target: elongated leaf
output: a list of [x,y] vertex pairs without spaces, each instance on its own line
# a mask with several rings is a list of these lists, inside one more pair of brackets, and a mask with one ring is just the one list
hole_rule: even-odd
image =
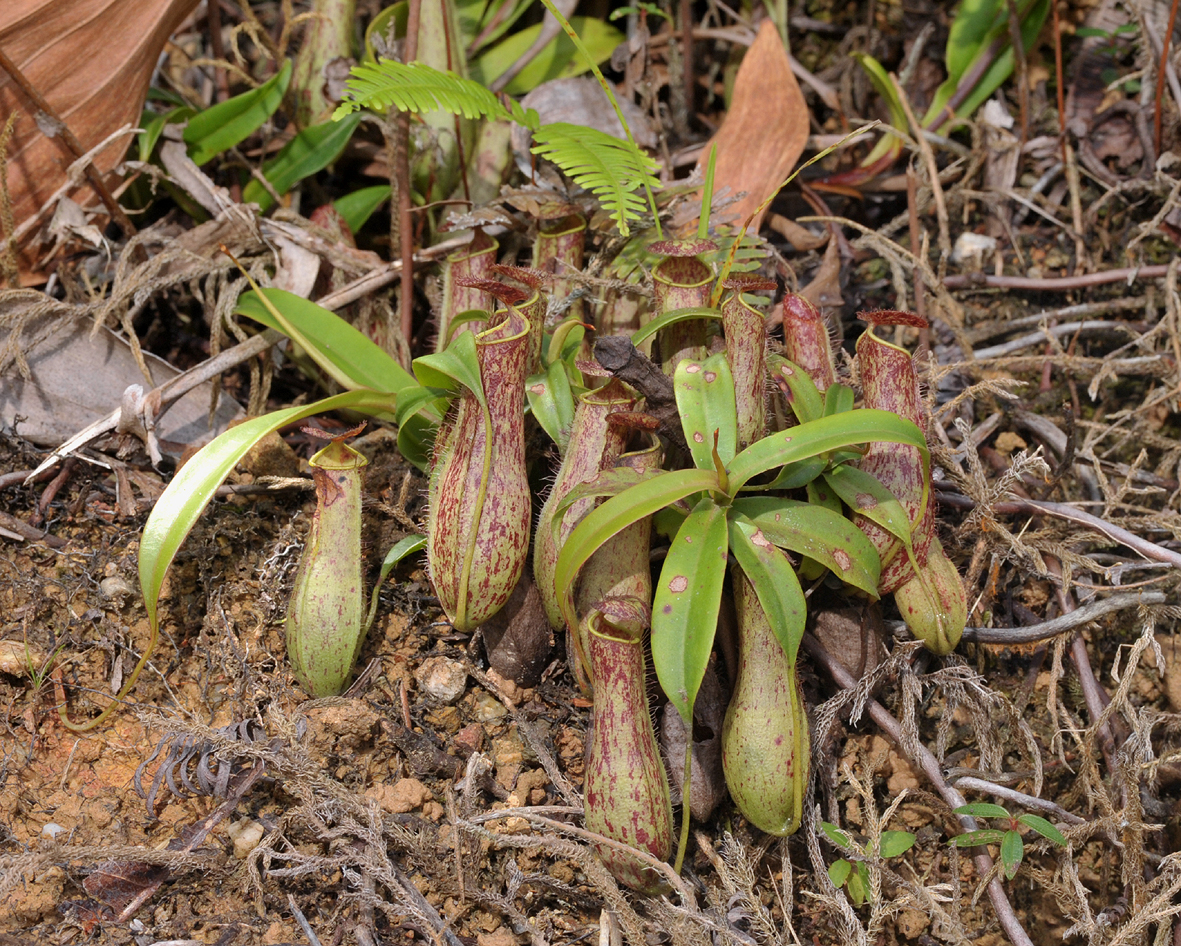
[[459,386],[465,387],[474,394],[479,402],[483,405],[485,396],[476,345],[476,335],[465,331],[458,336],[441,352],[425,355],[415,359],[413,364],[415,375],[424,387],[449,392],[457,391]]
[[194,109],[188,106],[178,106],[164,113],[158,113],[145,109],[141,115],[140,125],[143,130],[137,137],[137,145],[139,160],[145,162],[150,160],[160,136],[167,124],[184,122],[196,114]]
[[383,184],[359,189],[333,201],[333,206],[341,215],[354,234],[362,228],[369,218],[390,197],[391,189],[389,184]]
[[876,477],[848,465],[840,465],[824,474],[825,483],[854,511],[864,516],[891,533],[905,545],[910,545],[912,524],[904,507]]
[[925,483],[929,481],[930,459],[924,436],[916,425],[887,411],[864,409],[819,419],[769,436],[751,445],[735,457],[729,469],[731,495],[735,495],[748,480],[770,469],[852,445],[874,441],[902,443],[917,447],[922,457]]
[[727,530],[726,511],[707,496],[698,502],[677,532],[664,563],[653,597],[651,643],[654,669],[663,690],[680,714],[687,732],[691,731],[694,703],[706,670],[713,645],[727,562]]
[[379,600],[381,587],[393,568],[405,558],[424,549],[427,542],[427,536],[411,535],[403,538],[390,549],[383,561],[378,578],[372,590],[370,606],[364,627],[367,631],[374,621]]
[[283,99],[292,75],[293,61],[287,58],[277,74],[257,88],[233,97],[209,108],[191,118],[183,134],[184,140],[189,147],[189,155],[196,164],[202,165],[218,154],[236,145],[260,128],[275,111]]
[[342,394],[313,403],[278,411],[249,420],[225,432],[203,448],[180,469],[154,506],[143,531],[139,559],[140,582],[149,619],[155,626],[159,596],[165,577],[178,549],[221,483],[243,456],[265,435],[303,418],[339,409],[349,409],[372,414],[391,413],[395,406],[395,397],[388,393],[360,390]]
[[1004,872],[1007,879],[1012,879],[1015,875],[1023,858],[1024,844],[1021,834],[1013,829],[1005,833],[1001,843],[1001,849],[1000,854]]
[[700,469],[713,469],[714,433],[718,433],[717,450],[723,462],[728,464],[734,457],[737,446],[737,418],[734,383],[729,364],[723,352],[709,357],[703,362],[682,360],[675,370],[674,391],[684,434],[695,465]]
[[369,388],[373,390],[395,393],[417,385],[415,379],[369,338],[331,311],[308,300],[284,290],[267,288],[258,293],[251,290],[240,297],[235,312],[283,333],[295,341],[337,382],[350,389]]
[[[906,131],[908,127],[908,119],[898,94],[885,69],[875,57],[854,51],[853,56],[862,66],[875,90],[887,104],[890,126],[900,131]],[[870,167],[891,152],[900,155],[903,145],[903,140],[899,135],[887,133],[878,142],[862,162],[862,167]]]
[[812,378],[803,369],[783,356],[773,354],[768,357],[768,370],[777,383],[781,381],[788,386],[788,402],[801,424],[818,419],[825,415],[824,400]]
[[728,525],[730,547],[737,562],[754,588],[760,604],[789,662],[794,666],[799,646],[804,633],[807,614],[807,604],[795,572],[785,554],[768,539],[754,522],[732,511]]
[[575,403],[568,376],[562,362],[556,361],[551,363],[545,373],[532,376],[526,382],[526,393],[532,414],[557,446],[561,455],[565,454],[575,410]]
[[[301,180],[314,174],[336,161],[363,117],[358,113],[336,121],[331,120],[302,130],[286,144],[276,157],[264,166],[263,174],[278,194],[283,195]],[[275,201],[259,181],[253,179],[243,188],[242,197],[243,203],[256,203],[265,212]]]
[[630,235],[629,221],[636,221],[648,207],[638,192],[642,187],[657,188],[661,185],[655,174],[660,165],[640,150],[633,142],[620,140],[598,129],[559,122],[541,126],[534,131],[532,152],[553,162],[577,185],[592,192],[615,222],[622,236]]
[[[558,33],[503,90],[509,95],[523,95],[547,81],[584,74],[591,65],[577,53],[573,44],[564,33]],[[507,71],[536,40],[542,30],[542,23],[515,32],[470,62],[471,78],[488,86]],[[597,17],[572,17],[570,21],[599,65],[610,58],[613,50],[627,37]]]
[[594,552],[610,538],[636,521],[697,492],[718,489],[716,472],[692,469],[669,472],[646,480],[607,500],[586,516],[570,534],[562,548],[555,570],[555,587],[568,627],[577,627],[573,606],[572,591],[579,570]]
[[734,501],[732,509],[748,518],[774,544],[820,562],[842,580],[876,598],[881,565],[875,548],[858,528],[846,518],[825,508],[806,503],[775,497],[745,497]]
[[572,505],[582,499],[615,496],[645,480],[649,480],[665,475],[664,471],[656,470],[639,471],[628,467],[618,467],[601,471],[591,480],[578,484],[566,493],[555,507],[554,528],[556,532],[565,513]]
[[1037,833],[1056,844],[1063,847],[1067,846],[1067,839],[1054,825],[1047,820],[1039,816],[1027,814],[1023,814],[1017,818],[1019,823],[1028,827]]
[[826,509],[836,515],[843,516],[844,511],[841,500],[824,479],[818,478],[809,482],[806,487],[808,505]]
[[[655,336],[660,330],[683,321],[698,319],[722,319],[722,313],[719,309],[704,307],[691,307],[665,312],[648,322],[631,335],[631,342],[638,347],[643,341]],[[659,258],[653,257],[653,265],[659,262]]]
[[826,390],[824,397],[824,412],[826,416],[849,411],[853,409],[854,401],[854,394],[853,389],[846,385],[839,383],[835,383]]
[[1000,843],[1003,839],[1006,832],[994,829],[985,829],[974,831],[966,832],[951,839],[951,843],[958,847],[970,847],[989,844]]
[[970,815],[974,817],[993,818],[1009,818],[1009,812],[1003,807],[997,804],[984,802],[974,802],[954,809],[954,813]]
[[916,842],[916,837],[913,833],[906,831],[890,830],[883,831],[880,838],[879,849],[880,856],[887,858],[899,856],[907,852]]
[[773,482],[766,487],[744,487],[747,489],[790,490],[804,487],[817,478],[824,470],[828,464],[825,458],[819,457],[813,457],[800,461],[784,465]]

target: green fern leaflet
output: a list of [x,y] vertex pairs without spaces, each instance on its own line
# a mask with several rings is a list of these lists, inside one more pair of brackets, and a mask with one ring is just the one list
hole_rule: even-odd
[[376,64],[363,63],[354,67],[347,85],[345,100],[339,105],[333,117],[337,120],[362,107],[383,111],[392,106],[400,111],[415,112],[443,111],[469,118],[510,119],[533,130],[539,122],[536,111],[523,109],[516,101],[509,99],[507,109],[493,92],[476,82],[417,62],[405,64],[388,59]]
[[578,185],[594,193],[603,208],[611,215],[623,236],[629,235],[628,221],[639,220],[647,205],[637,191],[646,184],[653,189],[661,185],[654,173],[660,166],[631,142],[621,140],[596,129],[564,123],[545,124],[535,131],[533,152],[551,161]]

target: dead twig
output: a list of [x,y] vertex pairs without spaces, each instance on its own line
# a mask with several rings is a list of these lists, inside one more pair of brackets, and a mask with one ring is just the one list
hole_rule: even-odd
[[1043,641],[1096,620],[1109,614],[1131,608],[1164,604],[1168,597],[1163,592],[1149,591],[1145,592],[1117,594],[1103,600],[1092,602],[1060,616],[1037,624],[1012,628],[966,627],[962,639],[967,642],[997,645],[1018,646]]
[[1121,268],[1077,276],[1059,277],[1039,277],[993,276],[980,273],[973,273],[947,276],[942,280],[946,289],[995,288],[1040,291],[1062,291],[1079,289],[1119,282],[1131,283],[1136,280],[1164,278],[1168,271],[1168,264]]

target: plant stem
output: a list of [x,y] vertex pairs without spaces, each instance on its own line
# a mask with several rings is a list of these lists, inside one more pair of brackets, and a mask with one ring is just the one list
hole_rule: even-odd
[[[413,274],[414,239],[411,206],[411,188],[409,158],[409,138],[410,116],[408,112],[399,112],[396,120],[395,141],[395,170],[398,193],[399,245],[402,262],[400,312],[401,331],[408,351],[412,351],[414,281]],[[416,61],[421,12],[421,0],[409,0],[403,62],[410,63]]]
[[690,813],[690,799],[692,764],[692,748],[693,740],[692,723],[686,726],[686,738],[685,761],[682,785],[682,814],[681,829],[677,852],[674,865],[674,870],[679,877],[681,871],[689,837]]
[[1161,154],[1162,140],[1162,112],[1164,87],[1168,68],[1168,54],[1178,12],[1179,0],[1172,0],[1167,26],[1162,38],[1162,48],[1159,61],[1155,95],[1154,122],[1154,148],[1157,155]]
[[[617,116],[628,142],[638,151],[640,150],[632,134],[618,102],[610,86],[587,48],[569,22],[552,0],[542,0],[543,5],[558,21],[584,58],[604,91]],[[650,187],[645,180],[644,189],[654,221],[657,239],[663,239],[663,233],[659,215]]]

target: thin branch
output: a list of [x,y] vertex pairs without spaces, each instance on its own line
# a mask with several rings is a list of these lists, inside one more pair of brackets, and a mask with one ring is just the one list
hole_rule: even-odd
[[1103,600],[1092,602],[1056,618],[1033,625],[1011,628],[997,628],[969,627],[964,629],[963,640],[967,642],[1002,645],[1025,645],[1049,639],[1112,613],[1131,608],[1164,604],[1167,596],[1161,592],[1151,591],[1147,592],[1117,594]]
[[974,791],[1000,798],[1028,807],[1052,813],[1065,822],[1075,825],[1087,823],[1085,819],[1066,810],[1051,800],[1039,798],[986,780],[973,777],[963,777],[955,780],[955,788],[966,791]]
[[1042,291],[1062,291],[1078,289],[1118,282],[1130,283],[1135,280],[1162,278],[1167,275],[1168,264],[1115,269],[1078,276],[1060,277],[1037,277],[995,276],[976,273],[945,276],[943,282],[946,289],[995,288]]

